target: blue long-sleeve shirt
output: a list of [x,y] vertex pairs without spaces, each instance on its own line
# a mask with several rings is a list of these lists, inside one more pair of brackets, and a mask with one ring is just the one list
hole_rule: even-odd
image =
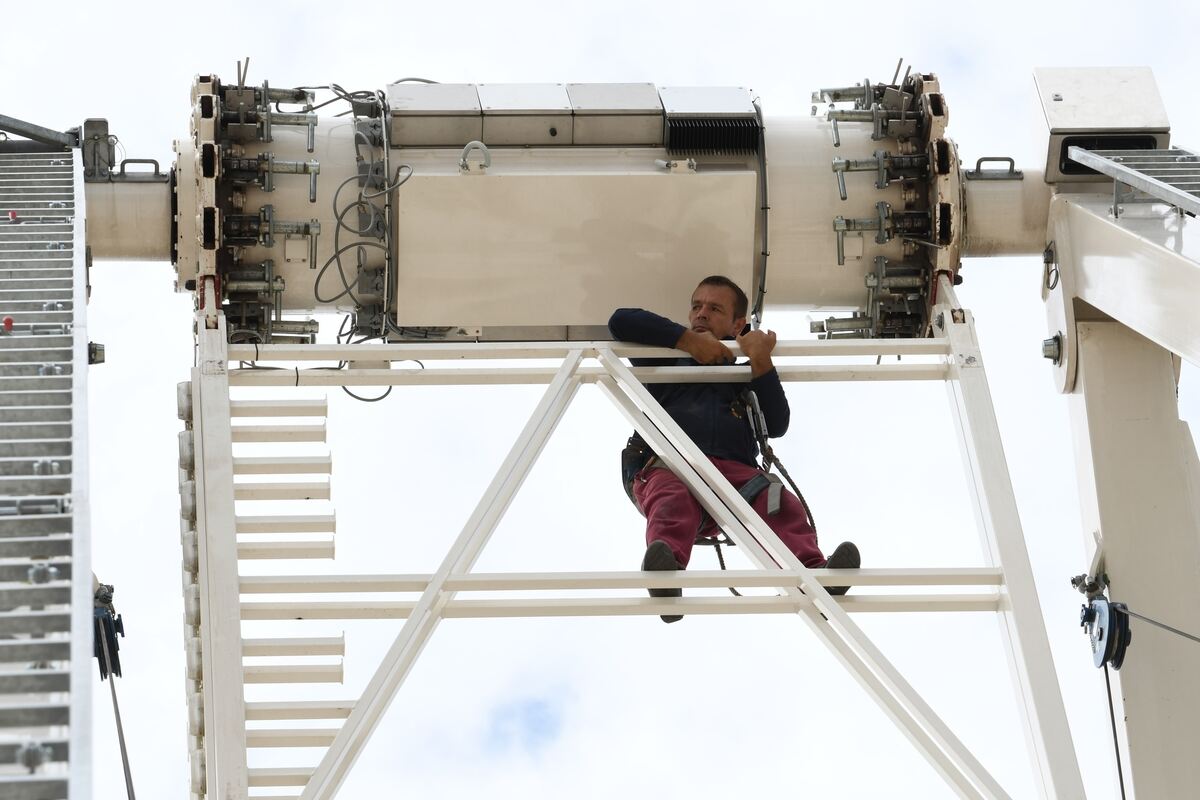
[[[706,455],[754,465],[758,455],[758,448],[740,394],[746,385],[741,383],[652,383],[645,387]],[[615,311],[609,319],[609,330],[617,340],[672,349],[686,330],[685,326],[643,309],[623,308]],[[749,381],[749,386],[756,394],[771,437],[783,436],[790,422],[790,409],[777,371],[773,369]],[[676,358],[633,358],[634,366],[695,366],[699,363],[689,357]]]

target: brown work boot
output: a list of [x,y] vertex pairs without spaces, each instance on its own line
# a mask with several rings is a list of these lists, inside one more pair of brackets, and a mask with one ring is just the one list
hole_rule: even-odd
[[[842,542],[833,552],[826,561],[825,568],[830,569],[858,569],[861,565],[861,558],[858,548],[851,542]],[[845,595],[850,586],[827,586],[826,590],[831,595]]]
[[[647,548],[641,567],[642,571],[671,571],[678,570],[679,566],[669,546],[663,540],[654,540]],[[682,590],[678,588],[652,588],[648,590],[650,597],[682,597]],[[682,615],[659,615],[664,623],[673,623],[682,619]]]

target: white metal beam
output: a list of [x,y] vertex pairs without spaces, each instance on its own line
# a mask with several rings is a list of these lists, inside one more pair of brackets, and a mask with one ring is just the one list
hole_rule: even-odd
[[[757,587],[778,588],[797,585],[800,574],[789,570],[766,571],[758,570],[690,570],[674,575],[641,571],[631,572],[521,573],[474,573],[449,578],[444,585],[448,591],[483,591],[609,589],[638,589],[668,587],[692,588]],[[239,590],[245,594],[422,592],[432,576],[428,574],[364,575],[293,575],[242,576]],[[832,570],[821,568],[809,570],[813,577],[824,585],[949,587],[956,586],[996,586],[1002,583],[1000,570],[988,567],[967,568],[921,568]]]
[[[598,347],[608,349],[622,357],[676,357],[684,354],[672,349],[617,342],[448,342],[338,345],[334,344],[297,345],[288,344],[230,345],[230,360],[262,363],[324,361],[417,361],[496,359],[562,359],[575,350],[582,350],[585,357],[594,357]],[[777,357],[873,357],[881,355],[937,356],[946,354],[946,343],[940,338],[924,339],[860,339],[779,341],[773,353]],[[733,353],[740,355],[740,347],[732,342],[728,344]]]
[[[1132,610],[1184,630],[1194,630],[1200,614],[1200,596],[1193,590],[1200,578],[1200,470],[1190,426],[1179,419],[1174,366],[1171,353],[1118,322],[1079,322],[1079,369],[1075,393],[1069,397],[1085,541],[1089,558],[1096,547],[1093,532],[1101,533],[1105,570],[1110,581],[1109,596]],[[1113,696],[1127,786],[1137,798],[1191,797],[1200,783],[1200,761],[1194,756],[1195,723],[1200,714],[1200,697],[1195,690],[1195,678],[1200,672],[1200,651],[1194,643],[1133,619],[1133,640],[1120,672],[1113,672]]]
[[76,223],[72,227],[72,288],[73,326],[71,391],[72,423],[72,484],[71,488],[72,514],[71,663],[73,667],[70,682],[69,796],[74,799],[90,797],[93,771],[92,724],[92,671],[84,666],[91,664],[93,643],[93,619],[92,552],[90,486],[89,480],[88,391],[89,340],[87,323],[88,275],[86,231],[86,211],[83,172],[80,151],[74,150],[62,157],[71,160],[74,190]]
[[198,320],[198,365],[192,370],[193,422],[195,450],[196,522],[199,553],[198,580],[201,604],[199,633],[202,647],[206,782],[208,797],[245,798],[247,783],[240,610],[237,593],[238,569],[229,396],[225,320],[220,316],[217,329],[206,329],[203,317]]
[[655,452],[685,481],[698,500],[752,561],[764,569],[787,568],[801,574],[797,587],[788,593],[804,592],[816,606],[801,609],[801,616],[843,662],[932,765],[963,797],[1006,798],[1007,794],[857,626],[734,489],[625,366],[612,352],[600,351],[600,360],[613,377],[599,382]]
[[[466,618],[683,614],[688,613],[729,614],[792,613],[812,608],[812,602],[803,596],[735,596],[730,595],[666,600],[640,598],[495,598],[471,600],[457,599],[447,602],[440,611],[444,618]],[[244,620],[311,620],[398,619],[409,618],[417,605],[416,600],[395,600],[373,601],[353,600],[349,601],[245,602],[240,605]],[[835,600],[846,612],[961,612],[998,611],[1001,600],[996,592],[965,594],[851,595]]]
[[455,541],[369,683],[359,702],[307,783],[302,794],[303,800],[328,800],[336,794],[366,741],[374,729],[440,620],[443,608],[453,595],[445,591],[444,583],[452,574],[468,572],[486,543],[578,389],[579,383],[574,375],[582,358],[580,349],[569,353],[460,535]]
[[[292,370],[241,369],[232,371],[230,377],[231,385],[240,387],[383,386],[544,385],[554,378],[556,367],[506,367],[502,368],[374,369],[353,368],[338,370],[319,368]],[[911,364],[802,365],[779,364],[777,370],[783,382],[905,381],[946,380],[946,366],[941,363],[915,363]],[[749,367],[643,367],[633,368],[633,373],[642,383],[691,382],[747,382],[750,374]],[[313,426],[256,426],[252,435],[250,426],[238,426],[235,430],[235,441],[283,441],[285,436],[297,441],[323,441],[323,434]],[[591,383],[604,376],[604,371],[596,368],[580,368],[577,376],[582,382]],[[301,440],[300,436],[321,437]]]
[[950,280],[943,276],[939,283],[939,305],[935,308],[936,327],[948,340],[951,352],[951,380],[946,382],[977,518],[983,553],[989,564],[1000,567],[1004,576],[1001,630],[1020,706],[1021,717],[1042,798],[1083,797],[1083,785],[1051,653],[986,376],[970,312],[959,308]]
[[1200,245],[1196,221],[1162,205],[1132,205],[1117,219],[1112,219],[1110,195],[1059,195],[1052,200],[1050,224],[1060,256],[1060,268],[1070,269],[1074,296],[1194,364],[1200,364],[1200,318],[1195,309],[1196,298],[1200,296]]

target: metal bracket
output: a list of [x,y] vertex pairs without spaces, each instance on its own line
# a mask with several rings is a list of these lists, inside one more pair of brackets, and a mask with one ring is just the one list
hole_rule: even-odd
[[891,239],[892,233],[888,224],[891,217],[891,205],[884,201],[878,201],[876,205],[877,217],[873,219],[849,219],[839,216],[834,218],[833,225],[837,238],[837,256],[839,265],[845,265],[845,233],[851,231],[863,231],[872,230],[876,231],[875,242],[882,245]]

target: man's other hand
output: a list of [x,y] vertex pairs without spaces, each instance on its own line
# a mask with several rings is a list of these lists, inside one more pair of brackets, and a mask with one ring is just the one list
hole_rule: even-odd
[[710,365],[729,364],[734,362],[734,356],[727,346],[718,339],[709,331],[700,332],[687,330],[680,338],[676,344],[676,348],[688,353],[697,362],[704,365]]
[[744,355],[750,360],[752,376],[756,377],[765,374],[774,368],[771,358],[771,354],[777,342],[777,336],[773,331],[754,330],[737,337],[737,341]]

